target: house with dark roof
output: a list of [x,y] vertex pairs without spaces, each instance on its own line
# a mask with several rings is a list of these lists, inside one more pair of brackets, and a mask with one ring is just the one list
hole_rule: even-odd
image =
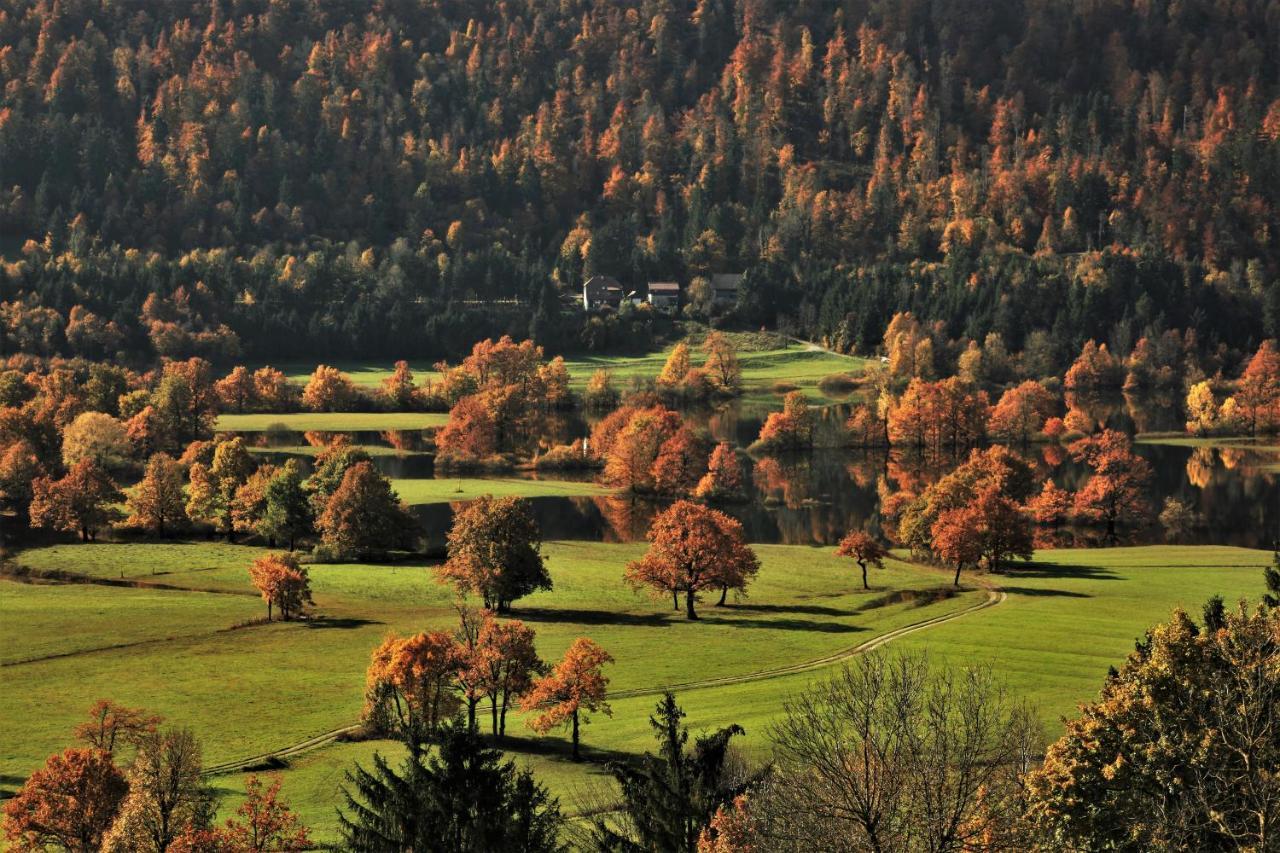
[[680,285],[676,282],[648,282],[648,302],[655,308],[667,310],[673,310],[678,309],[680,300]]
[[711,280],[713,292],[713,304],[718,307],[732,307],[737,303],[741,285],[744,275],[740,273],[716,273],[711,276]]
[[616,309],[620,306],[624,296],[623,288],[617,280],[609,276],[601,275],[595,275],[586,280],[583,286],[583,308],[588,311],[598,309],[606,306]]

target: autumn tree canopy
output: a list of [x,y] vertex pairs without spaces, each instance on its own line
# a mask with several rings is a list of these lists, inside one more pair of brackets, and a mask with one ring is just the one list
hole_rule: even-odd
[[641,559],[628,564],[624,577],[632,588],[648,588],[660,594],[672,594],[675,609],[679,608],[679,596],[683,593],[687,619],[698,619],[695,606],[698,595],[705,590],[717,589],[721,592],[719,604],[724,605],[728,590],[744,591],[759,570],[759,561],[744,539],[741,524],[723,513],[682,499],[674,503],[655,518],[648,533],[649,549]]
[[538,590],[552,589],[552,581],[546,570],[541,552],[541,537],[528,500],[513,496],[498,498],[486,495],[462,506],[456,513],[448,538],[448,560],[436,570],[440,579],[455,585],[460,592],[481,595],[485,608],[506,612],[514,601]]

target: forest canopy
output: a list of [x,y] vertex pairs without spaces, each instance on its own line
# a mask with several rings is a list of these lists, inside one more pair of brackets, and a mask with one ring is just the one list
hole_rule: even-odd
[[298,357],[322,353],[397,357],[457,354],[477,338],[507,332],[591,348],[631,345],[646,330],[561,317],[560,300],[597,272],[631,287],[729,272],[747,273],[733,316],[743,326],[771,325],[864,352],[876,347],[892,313],[905,310],[976,340],[995,330],[1015,349],[1030,330],[1045,330],[1066,359],[1093,338],[1124,354],[1139,337],[1175,327],[1246,350],[1280,331],[1279,257],[1273,232],[1280,210],[1280,3],[1275,0],[796,0],[591,0],[476,2],[457,0],[206,0],[138,5],[106,0],[3,0],[0,4],[0,348],[45,354]]

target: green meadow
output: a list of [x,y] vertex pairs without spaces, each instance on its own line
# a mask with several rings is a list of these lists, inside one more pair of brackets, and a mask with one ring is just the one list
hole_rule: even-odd
[[238,414],[223,414],[218,417],[215,428],[219,432],[262,432],[280,429],[295,432],[315,431],[330,432],[420,430],[443,426],[448,420],[448,413],[376,412],[344,412],[322,413],[301,412],[285,414],[273,413]]
[[[871,362],[867,359],[834,353],[809,345],[796,343],[788,344],[775,336],[729,333],[739,348],[739,358],[743,371],[744,396],[748,401],[777,403],[780,399],[779,389],[783,386],[800,389],[815,403],[830,401],[818,386],[824,378],[845,374],[857,375]],[[616,386],[623,390],[632,379],[652,380],[659,375],[674,345],[647,354],[584,356],[565,358],[571,387],[580,392],[597,369],[611,371]],[[350,376],[354,383],[364,388],[375,388],[392,374],[394,366],[355,362],[338,362],[332,365]],[[316,365],[294,363],[280,366],[293,382],[305,383]],[[234,416],[238,422],[261,423],[265,426],[224,426],[220,418],[219,429],[263,429],[274,416]],[[410,363],[419,381],[436,375],[434,366],[426,363]],[[695,367],[705,359],[695,346],[702,336],[692,336],[689,341],[693,350],[691,357]],[[290,423],[290,429],[340,429],[336,427],[307,426],[297,428]],[[385,425],[366,427],[372,429],[397,428]]]
[[[1255,599],[1262,589],[1263,552],[1227,547],[1153,547],[1041,552],[1033,562],[1002,575],[969,578],[959,594],[950,594],[947,574],[894,559],[872,577],[873,591],[861,592],[855,567],[826,548],[758,544],[763,569],[748,596],[720,609],[704,602],[699,623],[689,623],[665,601],[632,591],[621,581],[624,566],[643,552],[643,544],[552,542],[545,549],[556,589],[520,600],[515,615],[536,629],[541,656],[555,660],[577,636],[590,636],[609,651],[613,717],[597,715],[583,731],[589,762],[568,762],[564,737],[534,738],[518,718],[509,721],[512,757],[534,768],[573,812],[586,784],[603,783],[602,760],[650,748],[648,716],[661,688],[675,688],[694,731],[736,722],[747,728],[744,748],[760,758],[768,753],[768,727],[784,700],[870,640],[939,617],[954,616],[897,636],[889,649],[922,648],[941,663],[991,663],[1013,693],[1033,704],[1052,735],[1059,719],[1096,693],[1108,666],[1119,664],[1145,629],[1181,605],[1196,614],[1208,596]],[[209,766],[244,761],[350,726],[359,717],[368,652],[387,634],[452,626],[454,596],[424,563],[310,565],[317,618],[297,623],[261,623],[266,608],[249,587],[246,566],[264,550],[222,542],[54,545],[24,551],[15,560],[33,571],[81,574],[85,583],[0,584],[0,730],[24,732],[0,745],[0,775],[8,789],[61,746],[90,703],[101,696],[147,707],[197,731]],[[334,839],[337,786],[350,762],[397,749],[395,743],[327,743],[287,758],[285,793],[323,840]],[[242,781],[234,771],[214,779],[233,809]],[[1005,593],[995,605],[987,584]]]
[[599,496],[612,494],[617,490],[588,481],[573,481],[511,477],[475,478],[462,477],[456,478],[439,477],[435,479],[392,479],[392,486],[406,504],[414,505],[473,500],[483,495],[498,497],[516,496],[525,498]]

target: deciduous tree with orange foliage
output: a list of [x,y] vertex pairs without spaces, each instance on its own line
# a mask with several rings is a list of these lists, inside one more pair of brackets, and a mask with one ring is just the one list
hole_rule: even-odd
[[185,525],[187,521],[183,488],[183,468],[176,460],[164,453],[156,453],[148,462],[143,478],[127,496],[126,505],[129,515],[125,523],[130,526],[144,528],[161,536]]
[[708,456],[704,442],[687,427],[683,425],[661,445],[652,468],[652,476],[654,487],[658,492],[669,495],[687,494],[695,488],[701,476],[706,469]]
[[396,411],[410,411],[414,406],[416,390],[413,373],[407,361],[401,360],[396,362],[392,375],[383,380],[380,389],[382,398],[389,408]]
[[1133,452],[1130,439],[1123,433],[1108,429],[1098,434],[1075,442],[1070,448],[1073,458],[1090,466],[1093,473],[1083,487],[1076,492],[1073,503],[1074,514],[1080,519],[1106,525],[1107,536],[1114,539],[1118,524],[1145,522],[1152,513],[1147,491],[1152,475],[1151,464]]
[[887,549],[876,539],[864,531],[855,530],[847,534],[840,543],[837,549],[838,556],[852,557],[860,568],[864,589],[870,589],[868,582],[868,564],[882,570],[884,566],[884,560],[888,555]]
[[552,583],[542,558],[540,533],[529,502],[516,496],[496,498],[484,495],[458,509],[448,536],[448,560],[438,568],[439,580],[452,583],[461,594],[476,594],[482,597],[486,609],[508,612],[512,602],[538,590],[551,590]]
[[587,712],[613,715],[606,698],[609,679],[603,673],[603,665],[615,662],[611,655],[588,638],[577,638],[551,671],[537,680],[530,691],[521,700],[521,710],[537,715],[529,722],[530,728],[542,735],[559,726],[567,725],[571,727],[573,761],[580,761],[580,726],[589,721]]
[[1064,385],[1067,389],[1086,391],[1093,390],[1118,389],[1122,387],[1125,378],[1124,367],[1109,350],[1105,343],[1100,345],[1092,340],[1086,342],[1081,353],[1065,374]]
[[119,745],[125,744],[135,747],[147,736],[155,733],[162,720],[161,716],[151,714],[140,708],[130,708],[106,699],[98,699],[90,709],[88,721],[77,726],[73,736],[94,748],[113,754]]
[[12,850],[34,853],[54,848],[69,851],[93,851],[100,849],[105,834],[111,826],[128,791],[128,785],[123,774],[115,765],[109,752],[96,748],[75,747],[49,757],[43,768],[34,771],[19,790],[4,806],[4,835]]
[[980,489],[972,503],[942,512],[931,527],[932,549],[940,558],[956,567],[954,583],[958,587],[961,571],[965,566],[974,567],[985,559],[989,571],[998,572],[1005,558],[1014,557],[1030,560],[1034,550],[1030,519],[1017,503],[1004,494],[997,483],[989,483]]
[[251,581],[268,606],[268,621],[272,618],[273,605],[280,613],[283,620],[287,621],[293,616],[300,615],[304,606],[313,603],[310,589],[307,569],[301,566],[296,556],[291,553],[272,553],[255,560],[249,569]]
[[662,446],[683,427],[683,419],[675,412],[658,406],[635,411],[612,443],[606,461],[604,476],[605,482],[636,492],[650,492],[655,489],[654,466]]
[[705,475],[700,479],[694,493],[700,499],[711,501],[739,501],[747,499],[747,491],[742,463],[735,448],[727,442],[720,442],[712,452]]
[[254,378],[247,368],[238,365],[232,369],[226,377],[214,383],[214,389],[223,410],[240,413],[248,411],[254,406],[256,394]]
[[337,369],[323,364],[316,367],[302,393],[302,404],[309,410],[315,412],[334,412],[349,411],[359,399],[359,392],[350,378]]
[[1280,355],[1273,340],[1263,342],[1244,370],[1238,383],[1235,395],[1237,416],[1247,427],[1251,436],[1260,431],[1269,432],[1280,426]]
[[763,424],[754,447],[767,451],[774,452],[810,449],[814,444],[814,414],[810,408],[802,391],[791,391],[784,398],[783,411],[770,413]]
[[987,425],[987,432],[994,440],[1026,444],[1034,435],[1042,430],[1047,419],[1053,415],[1058,402],[1053,394],[1040,383],[1032,380],[1028,380],[1004,392],[992,410]]
[[686,615],[691,621],[698,618],[695,607],[698,594],[708,589],[721,589],[719,605],[725,604],[728,589],[743,591],[759,571],[758,558],[745,542],[741,524],[723,513],[686,500],[676,502],[654,519],[648,534],[650,547],[642,558],[629,564],[623,577],[635,589],[648,587],[658,592],[672,594],[674,609],[679,609],[679,594],[684,593]]
[[441,723],[449,719],[458,710],[460,703],[454,688],[455,680],[465,663],[460,647],[449,631],[424,632],[407,638],[390,635],[372,654],[371,662],[366,672],[366,696],[363,717],[367,725],[381,732],[399,734],[412,749],[429,740]]
[[118,487],[103,468],[89,458],[75,464],[64,477],[56,481],[46,477],[37,478],[33,483],[33,494],[30,510],[30,522],[32,526],[69,532],[78,532],[82,541],[94,541],[99,530],[121,516],[114,506],[124,497]]

